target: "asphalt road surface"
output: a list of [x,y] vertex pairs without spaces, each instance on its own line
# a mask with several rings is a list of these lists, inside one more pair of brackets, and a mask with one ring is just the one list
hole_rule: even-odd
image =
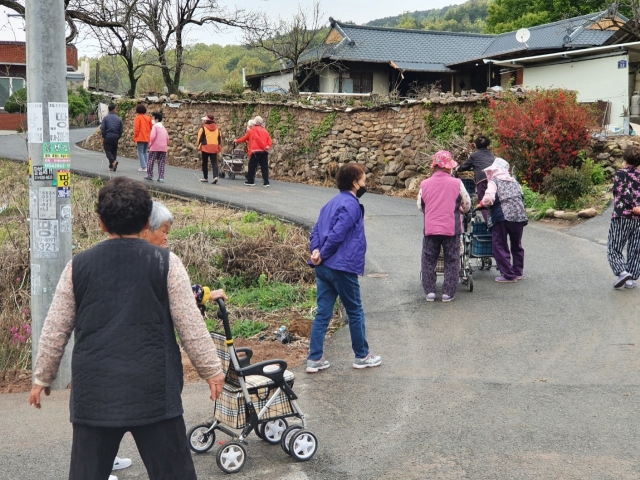
[[[312,376],[295,367],[295,390],[319,443],[319,451],[310,462],[297,463],[280,449],[250,436],[246,468],[234,478],[257,479],[639,479],[640,341],[639,290],[613,291],[613,277],[606,260],[607,216],[570,228],[534,222],[525,229],[525,279],[515,284],[496,284],[494,270],[475,273],[473,294],[460,287],[453,303],[426,303],[419,280],[422,218],[411,200],[368,194],[363,197],[368,245],[366,272],[361,281],[369,344],[384,359],[381,367],[354,371],[348,329],[342,329],[329,343],[325,353],[332,367]],[[28,407],[26,394],[0,395],[0,479],[66,479],[72,430],[68,420],[68,394],[65,390],[44,399],[40,412]],[[240,180],[221,179],[217,186],[198,183],[199,172],[169,167],[161,189],[276,215],[310,227],[334,190],[272,180],[270,189],[245,187]],[[212,408],[206,384],[191,384],[183,392],[187,425],[209,418]],[[109,177],[105,155],[73,148],[71,161],[75,172]],[[120,480],[148,478],[131,437],[125,436],[119,455],[132,458],[133,466],[117,473]],[[16,135],[0,137],[0,156],[26,160],[25,142]],[[194,457],[199,479],[214,479],[223,476],[216,466],[214,451]],[[121,159],[117,174],[140,178],[137,160]],[[88,130],[72,131],[73,141],[87,136]]]

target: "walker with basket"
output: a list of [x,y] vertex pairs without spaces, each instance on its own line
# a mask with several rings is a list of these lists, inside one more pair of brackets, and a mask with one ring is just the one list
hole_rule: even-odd
[[[194,426],[187,433],[190,449],[197,453],[205,453],[214,446],[217,430],[231,437],[231,441],[220,444],[216,454],[217,465],[224,473],[236,473],[243,468],[247,457],[247,438],[253,430],[258,437],[270,444],[280,445],[283,451],[298,461],[309,461],[317,451],[318,443],[316,436],[308,430],[304,413],[299,408],[296,395],[293,390],[294,374],[288,370],[286,360],[270,360],[251,365],[252,349],[244,347],[235,349],[228,318],[228,314],[223,299],[218,299],[219,310],[218,315],[224,326],[225,336],[211,333],[226,376],[222,394],[215,402],[214,417],[208,422]],[[300,422],[288,424],[291,420]]]
[[219,173],[221,178],[225,178],[226,175],[231,180],[235,179],[236,174],[240,174],[247,173],[247,169],[245,166],[248,159],[247,153],[243,149],[233,148],[229,154],[222,154],[222,165]]

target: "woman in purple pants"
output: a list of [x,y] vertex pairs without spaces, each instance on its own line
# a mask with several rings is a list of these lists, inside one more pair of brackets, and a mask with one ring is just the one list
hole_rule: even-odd
[[524,227],[528,222],[522,190],[519,184],[509,173],[510,164],[501,158],[496,158],[492,165],[484,169],[488,180],[486,192],[478,206],[490,207],[490,214],[488,220],[488,226],[492,233],[492,248],[494,257],[501,275],[495,278],[495,282],[508,283],[513,283],[523,278],[524,258],[524,251],[521,243]]

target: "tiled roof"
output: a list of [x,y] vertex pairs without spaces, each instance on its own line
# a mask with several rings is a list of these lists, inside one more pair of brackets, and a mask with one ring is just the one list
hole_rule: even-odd
[[[483,58],[489,58],[508,53],[522,51],[557,49],[569,48],[573,45],[581,47],[602,46],[615,32],[586,28],[593,25],[593,20],[600,16],[603,12],[593,14],[585,15],[529,28],[531,36],[525,45],[516,40],[515,32],[510,32],[498,35],[480,56],[469,55],[466,59],[471,60]],[[570,41],[566,41],[567,37],[571,37]]]
[[345,39],[332,50],[331,58],[343,60],[387,63],[391,61],[411,63],[416,69],[420,63],[420,71],[449,71],[444,65],[458,62],[471,55],[481,55],[495,37],[491,35],[413,30],[359,26],[334,22],[334,26],[338,29]]
[[[454,70],[456,64],[493,57],[513,52],[539,50],[559,50],[572,45],[579,47],[601,46],[616,32],[588,28],[596,17],[601,16],[604,11],[529,28],[531,35],[526,46],[516,41],[515,32],[493,35],[375,27],[351,25],[332,20],[332,26],[344,37],[343,41],[336,45],[324,55],[337,60],[382,63],[394,62],[399,67],[407,70],[429,72],[444,72]],[[568,36],[572,39],[566,42]]]

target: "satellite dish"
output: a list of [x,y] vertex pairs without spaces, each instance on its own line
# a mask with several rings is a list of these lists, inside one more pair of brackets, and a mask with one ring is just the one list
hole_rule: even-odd
[[525,43],[529,40],[530,36],[530,32],[528,29],[524,28],[519,30],[516,33],[516,40],[520,43]]

